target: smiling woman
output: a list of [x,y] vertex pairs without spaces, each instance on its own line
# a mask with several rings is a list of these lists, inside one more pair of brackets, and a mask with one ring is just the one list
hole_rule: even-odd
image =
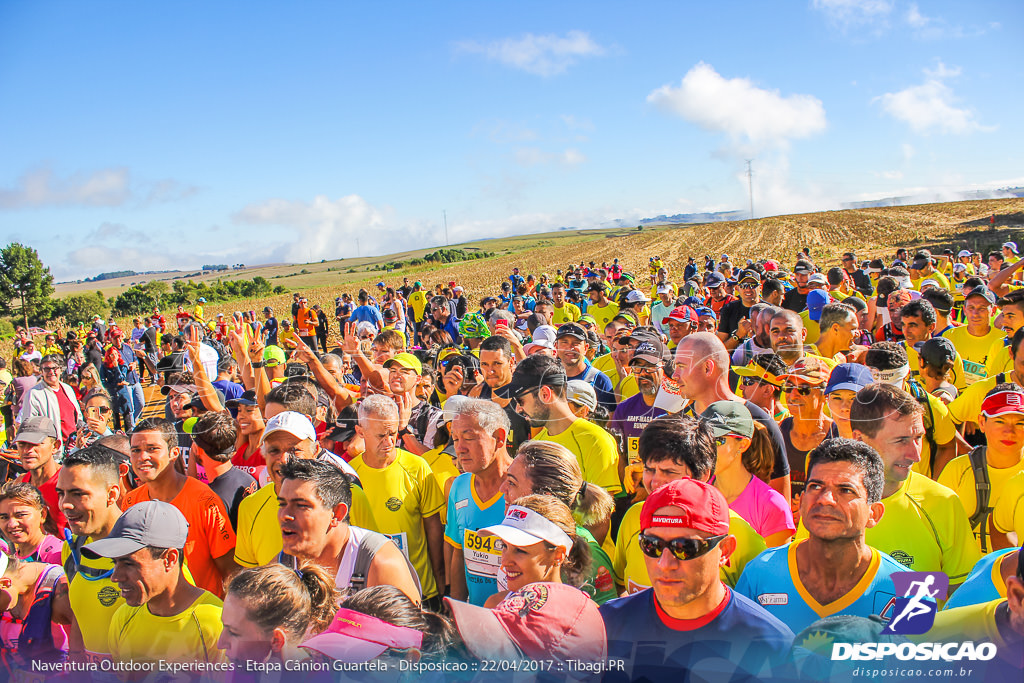
[[27,483],[10,481],[4,484],[0,491],[0,532],[9,545],[8,551],[19,559],[32,562],[39,561],[55,564],[60,564],[62,542],[52,534],[57,529],[54,523],[49,517],[46,504],[39,490]]

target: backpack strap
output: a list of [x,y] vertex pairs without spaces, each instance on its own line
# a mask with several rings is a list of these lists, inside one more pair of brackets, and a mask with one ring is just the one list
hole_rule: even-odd
[[980,446],[973,449],[969,454],[969,459],[974,476],[976,496],[976,509],[974,513],[969,519],[972,529],[978,528],[980,532],[981,551],[986,554],[990,551],[988,539],[988,521],[994,508],[989,506],[991,495],[991,483],[988,471],[985,446]]
[[931,403],[928,399],[928,395],[923,386],[916,380],[908,378],[908,387],[912,396],[921,404],[924,409],[923,420],[923,425],[925,429],[925,439],[929,447],[929,471],[934,477],[934,468],[937,455],[938,446],[934,438],[934,432],[935,422],[933,413]]
[[79,570],[75,557],[80,557],[82,547],[85,545],[86,537],[82,535],[74,536],[68,530],[66,538],[70,551],[63,565],[64,572],[67,577],[69,585]]

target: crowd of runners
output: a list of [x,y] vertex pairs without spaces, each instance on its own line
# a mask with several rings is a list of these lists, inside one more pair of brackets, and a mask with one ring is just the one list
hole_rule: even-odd
[[457,279],[434,285],[403,278],[317,303],[296,292],[291,309],[206,313],[203,300],[166,315],[157,309],[123,327],[105,319],[39,338],[20,330],[10,370],[2,358],[7,481],[0,490],[0,641],[3,669],[14,680],[56,680],[82,671],[88,680],[141,680],[168,670],[186,677],[302,675],[393,680],[399,675],[488,680],[503,676],[623,680],[830,680],[836,643],[992,643],[982,680],[1021,680],[1024,658],[1024,261],[1009,241],[992,253],[918,250],[866,261],[846,252],[839,264],[818,262],[807,248],[785,262],[705,256],[669,268],[658,255],[647,256],[649,271],[630,273],[619,263],[580,262],[548,274],[511,273],[471,297]]

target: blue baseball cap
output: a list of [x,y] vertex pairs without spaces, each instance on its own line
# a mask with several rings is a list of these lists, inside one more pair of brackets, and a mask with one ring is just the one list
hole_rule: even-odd
[[809,313],[809,319],[816,322],[820,320],[822,308],[831,301],[830,295],[825,290],[811,290],[807,295],[806,303]]
[[845,363],[836,366],[831,372],[824,392],[825,396],[837,390],[850,390],[856,392],[870,384],[874,381],[872,374],[867,366],[855,363]]
[[704,306],[700,306],[695,309],[696,313],[700,316],[708,316],[717,321],[717,315],[712,308]]
[[716,288],[722,285],[726,282],[724,276],[716,272],[712,272],[707,275],[705,282],[705,286],[710,289]]

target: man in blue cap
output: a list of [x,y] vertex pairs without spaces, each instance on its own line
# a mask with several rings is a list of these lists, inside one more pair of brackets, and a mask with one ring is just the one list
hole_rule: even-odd
[[826,305],[830,304],[832,300],[827,290],[821,289],[811,289],[808,293],[806,299],[807,308],[799,314],[803,320],[804,326],[807,331],[806,343],[813,344],[817,342],[821,332],[819,324],[822,311]]
[[861,363],[842,363],[834,368],[831,372],[824,393],[829,410],[839,436],[843,438],[853,438],[852,428],[850,424],[850,413],[858,391],[870,384],[874,381],[869,368]]

